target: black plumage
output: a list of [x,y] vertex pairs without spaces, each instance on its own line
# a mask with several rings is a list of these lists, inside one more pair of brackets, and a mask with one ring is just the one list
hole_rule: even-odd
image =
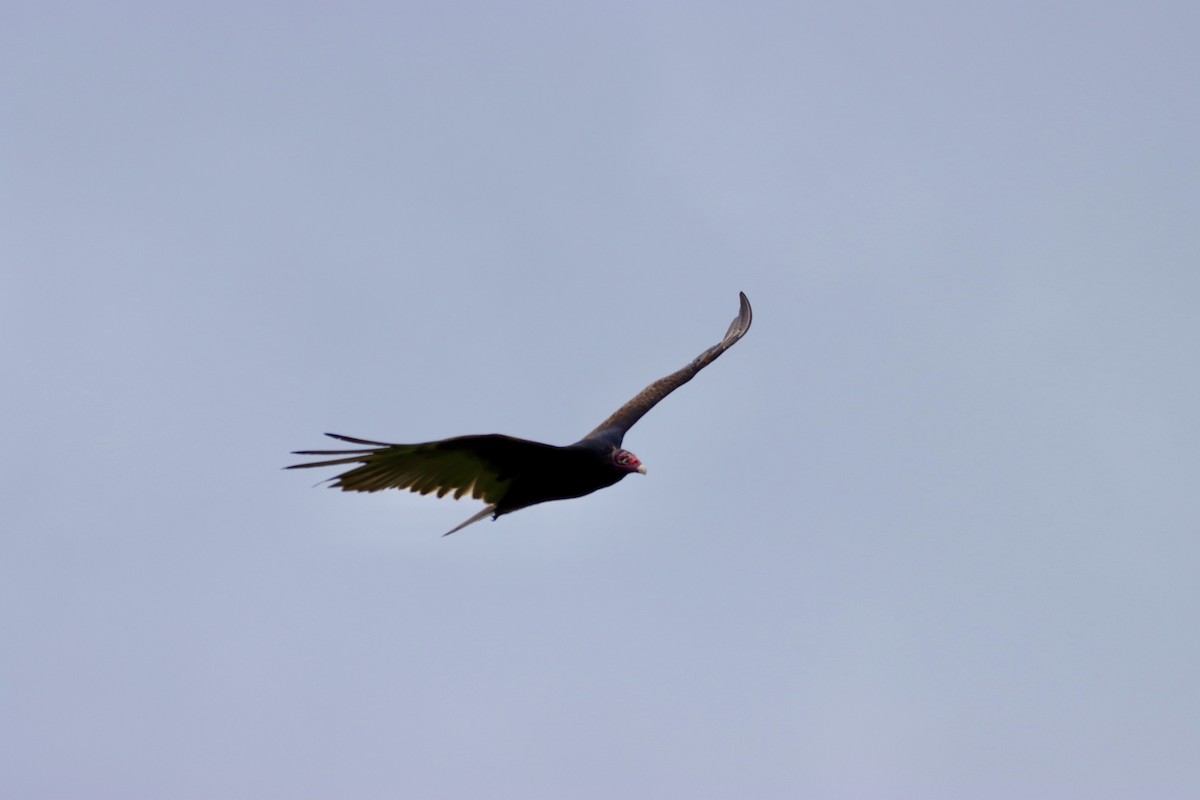
[[296,451],[298,455],[335,456],[329,459],[292,465],[288,469],[360,464],[332,479],[331,486],[346,491],[372,492],[390,488],[406,489],[422,494],[468,496],[487,502],[487,507],[446,534],[452,533],[491,514],[493,518],[542,502],[578,497],[612,485],[633,472],[647,472],[635,455],[621,448],[625,434],[646,412],[731,347],[749,330],[753,314],[747,297],[741,292],[739,312],[720,343],[709,348],[683,368],[649,385],[581,440],[568,446],[557,446],[496,434],[464,436],[420,444],[389,444],[333,434],[326,435],[361,447],[356,449]]

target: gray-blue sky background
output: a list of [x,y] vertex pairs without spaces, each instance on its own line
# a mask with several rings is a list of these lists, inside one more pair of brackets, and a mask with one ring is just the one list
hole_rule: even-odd
[[[22,4],[0,12],[0,354],[7,379],[0,405],[7,428],[0,547],[0,789],[16,798],[505,797],[1188,798],[1200,784],[1197,346],[1200,342],[1200,113],[1194,3],[909,4]],[[541,506],[439,538],[478,506],[394,493],[363,496],[310,488],[322,475],[281,472],[289,450],[324,446],[322,430],[400,442],[495,431],[558,443],[574,441],[642,387],[720,339],[743,290],[755,304],[755,328],[735,349],[644,418],[625,440],[650,471],[582,500]]]

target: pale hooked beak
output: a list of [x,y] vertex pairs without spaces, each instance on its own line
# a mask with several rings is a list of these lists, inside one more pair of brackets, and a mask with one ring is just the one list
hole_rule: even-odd
[[643,475],[647,475],[647,468],[645,464],[639,464],[638,469],[637,467],[637,472]]

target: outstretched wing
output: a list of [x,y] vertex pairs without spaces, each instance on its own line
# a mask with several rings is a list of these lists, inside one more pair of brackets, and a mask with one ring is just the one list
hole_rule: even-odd
[[627,431],[656,404],[677,388],[690,380],[701,370],[730,348],[749,330],[752,319],[752,309],[745,293],[740,293],[740,307],[738,316],[734,319],[720,343],[706,350],[685,367],[654,382],[620,408],[584,438],[613,438],[619,443]]
[[366,447],[360,449],[296,451],[297,455],[337,456],[335,458],[293,465],[287,469],[323,467],[347,464],[362,464],[333,478],[331,486],[345,491],[372,492],[390,488],[406,489],[421,494],[436,493],[439,498],[452,493],[455,499],[465,496],[481,499],[493,506],[501,501],[515,478],[532,470],[544,469],[547,461],[553,461],[560,448],[544,444],[497,434],[456,437],[440,441],[417,444],[390,444],[327,433],[330,437]]

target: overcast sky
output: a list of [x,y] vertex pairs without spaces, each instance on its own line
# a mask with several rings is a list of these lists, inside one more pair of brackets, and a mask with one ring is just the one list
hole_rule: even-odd
[[[0,11],[0,409],[7,427],[0,523],[0,793],[13,798],[1070,798],[1195,798],[1200,781],[1200,399],[1200,114],[1195,3],[1039,2],[1011,3],[21,3]],[[732,351],[648,414],[624,440],[650,471],[583,499],[542,505],[441,538],[480,505],[392,492],[361,496],[312,487],[325,473],[282,471],[291,450],[325,447],[324,430],[399,443],[494,431],[563,445],[579,438],[640,389],[721,339],[741,291],[755,304],[755,327]]]

